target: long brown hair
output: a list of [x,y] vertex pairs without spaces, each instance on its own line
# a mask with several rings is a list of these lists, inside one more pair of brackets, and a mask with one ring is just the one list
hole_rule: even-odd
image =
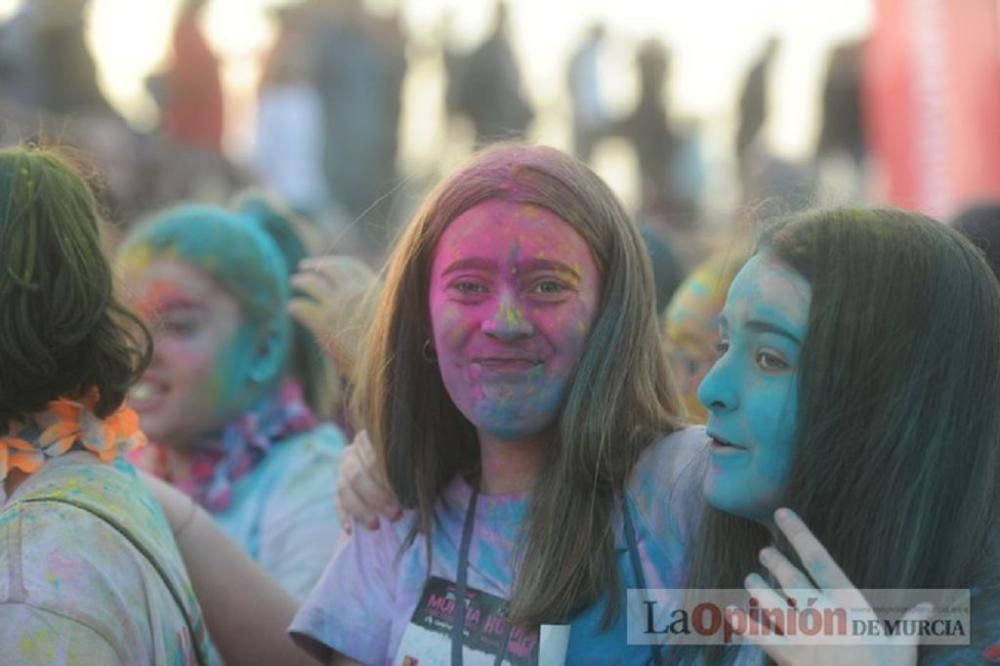
[[[994,598],[1000,551],[1000,321],[1000,286],[980,253],[956,231],[921,215],[892,210],[843,209],[805,214],[767,228],[760,246],[808,279],[813,291],[799,374],[798,434],[784,504],[797,512],[858,589],[983,588],[983,598]],[[744,576],[758,568],[757,552],[773,540],[795,562],[789,545],[761,525],[708,507],[693,554],[688,589],[741,588]],[[705,649],[705,663],[723,662],[733,651]],[[691,652],[679,649],[674,656],[686,664]],[[922,658],[934,648],[923,647]]]
[[[512,621],[518,624],[562,621],[597,601],[602,594],[618,587],[612,520],[626,480],[644,448],[680,426],[680,405],[658,341],[652,269],[638,232],[609,188],[585,165],[551,148],[507,144],[484,151],[446,179],[430,196],[403,235],[387,267],[385,286],[361,363],[355,404],[396,494],[404,507],[416,509],[417,521],[410,538],[431,532],[435,503],[447,483],[458,473],[479,468],[477,433],[452,402],[436,367],[423,359],[422,346],[432,336],[428,302],[432,255],[441,236],[452,219],[483,201],[496,199],[542,206],[568,222],[586,241],[602,276],[601,304],[557,422],[556,435],[548,448],[532,496],[510,603]],[[612,594],[606,621],[618,610]]]

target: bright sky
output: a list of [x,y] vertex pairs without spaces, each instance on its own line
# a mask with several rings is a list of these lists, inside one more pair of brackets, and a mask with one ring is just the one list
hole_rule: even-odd
[[[697,120],[710,164],[730,151],[734,109],[745,71],[766,38],[773,33],[783,41],[773,76],[770,138],[778,153],[795,158],[810,152],[816,130],[816,110],[825,58],[832,44],[864,34],[871,21],[871,0],[617,0],[509,0],[514,45],[530,92],[540,111],[536,137],[549,144],[568,146],[564,70],[573,47],[590,23],[600,19],[608,25],[612,44],[607,57],[605,95],[621,112],[630,108],[636,89],[631,66],[631,49],[636,41],[655,36],[663,39],[673,50],[671,105],[676,118]],[[178,0],[92,0],[91,40],[105,92],[122,113],[139,126],[149,126],[155,116],[142,84],[144,77],[168,59],[168,40]],[[205,20],[206,32],[225,63],[224,75],[232,113],[230,147],[235,156],[245,155],[252,126],[252,97],[257,63],[273,35],[264,10],[289,0],[211,0]],[[439,61],[428,57],[411,59],[411,75],[407,83],[403,139],[403,158],[411,167],[422,168],[442,143],[443,129],[427,123],[439,102],[441,83]],[[401,6],[410,35],[426,43],[446,12],[453,14],[452,38],[457,45],[473,46],[483,35],[492,15],[493,0],[366,0],[374,11],[385,12]],[[0,16],[11,14],[21,0],[0,0]]]

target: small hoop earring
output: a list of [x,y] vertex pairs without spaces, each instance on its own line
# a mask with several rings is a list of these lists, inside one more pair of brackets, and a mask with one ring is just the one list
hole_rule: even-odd
[[435,364],[437,361],[436,353],[431,344],[430,339],[425,339],[421,349],[421,354],[424,361],[430,364]]

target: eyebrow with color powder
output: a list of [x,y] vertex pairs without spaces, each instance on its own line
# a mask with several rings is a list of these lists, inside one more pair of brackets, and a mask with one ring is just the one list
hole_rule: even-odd
[[802,342],[800,338],[789,331],[779,326],[769,322],[758,320],[751,320],[745,323],[746,328],[754,332],[763,333],[769,333],[781,336],[786,338],[798,345],[801,346]]
[[520,262],[518,267],[521,272],[526,273],[534,271],[542,271],[546,270],[565,273],[569,274],[577,280],[582,279],[577,270],[570,266],[562,262],[550,259],[534,258]]
[[468,269],[492,272],[497,272],[497,265],[495,261],[477,257],[470,257],[457,260],[446,267],[442,273],[442,276],[446,276],[452,273]]

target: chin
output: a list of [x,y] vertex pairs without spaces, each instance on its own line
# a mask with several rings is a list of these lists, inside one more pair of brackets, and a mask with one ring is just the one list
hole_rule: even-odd
[[725,487],[721,487],[707,479],[703,495],[707,504],[719,511],[741,518],[764,524],[772,523],[774,511],[781,505],[779,503],[767,501],[759,497],[751,498],[742,493],[736,492],[735,484]]

